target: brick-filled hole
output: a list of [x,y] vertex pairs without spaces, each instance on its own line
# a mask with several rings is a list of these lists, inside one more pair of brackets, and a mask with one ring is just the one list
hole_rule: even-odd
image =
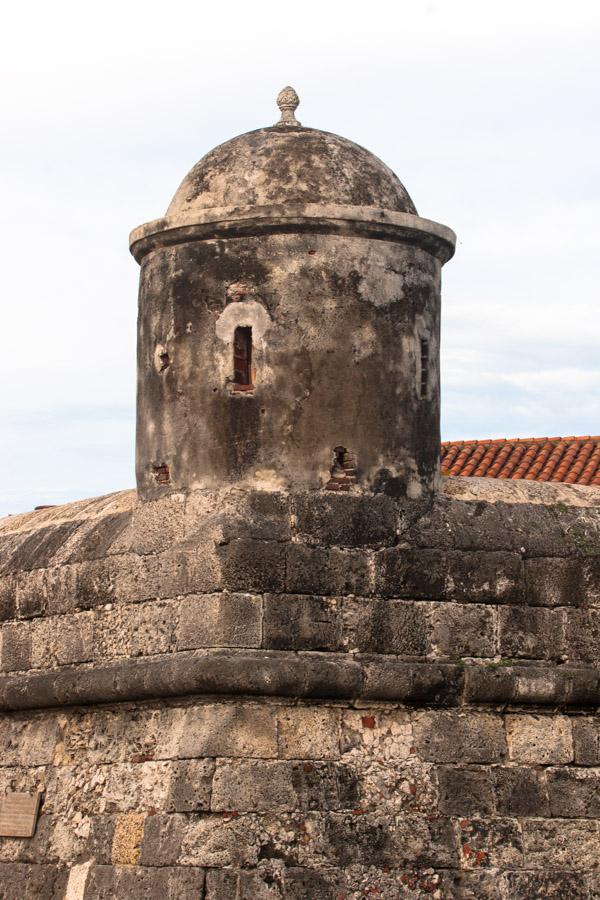
[[427,338],[420,338],[420,397],[423,399],[427,398],[429,386],[429,342]]
[[233,341],[233,387],[235,391],[251,390],[253,388],[252,377],[252,328],[249,326],[239,326],[235,329]]
[[166,484],[170,483],[170,473],[169,466],[165,463],[161,463],[163,464],[153,466],[153,472],[155,480],[158,484]]
[[351,451],[342,446],[336,446],[333,452],[333,461],[330,473],[330,478],[325,487],[329,490],[344,491],[349,491],[353,484],[357,483],[357,472],[355,459]]

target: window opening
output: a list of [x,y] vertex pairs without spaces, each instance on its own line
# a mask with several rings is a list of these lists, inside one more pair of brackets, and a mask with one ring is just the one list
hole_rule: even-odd
[[233,348],[234,390],[247,390],[252,389],[252,328],[247,326],[238,326],[234,331]]

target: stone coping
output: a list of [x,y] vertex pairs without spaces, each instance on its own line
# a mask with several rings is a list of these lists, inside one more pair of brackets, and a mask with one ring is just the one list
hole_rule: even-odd
[[190,695],[278,696],[320,700],[383,701],[453,707],[467,705],[580,707],[598,707],[600,703],[600,670],[595,668],[563,668],[554,666],[439,663],[400,660],[393,657],[340,657],[322,653],[276,653],[222,651],[182,653],[164,657],[138,660],[120,659],[98,667],[68,667],[44,673],[9,675],[0,678],[0,709],[4,711],[134,701]]
[[161,218],[139,226],[130,235],[130,251],[139,263],[147,253],[157,248],[186,242],[276,233],[291,233],[306,232],[351,235],[375,239],[413,243],[429,251],[444,263],[453,256],[457,237],[450,228],[419,216],[373,207],[309,204],[289,204],[268,206],[217,208],[196,211]]

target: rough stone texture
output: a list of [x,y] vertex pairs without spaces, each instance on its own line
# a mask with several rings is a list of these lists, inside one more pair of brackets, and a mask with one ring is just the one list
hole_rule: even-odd
[[0,660],[0,790],[44,790],[42,814],[33,840],[0,838],[0,896],[96,900],[100,898],[328,898],[462,898],[599,897],[600,681],[594,652],[599,591],[600,510],[593,506],[466,500],[441,495],[432,505],[383,496],[260,492],[231,488],[178,495],[139,505],[131,492],[9,518],[0,522],[0,595],[3,612]]
[[[379,207],[416,214],[416,210],[406,190],[391,170],[369,151],[338,135],[306,127],[275,126],[240,135],[213,149],[196,164],[179,187],[167,211],[167,217],[200,210],[225,207],[285,205],[303,203]],[[301,177],[290,177],[291,172]]]

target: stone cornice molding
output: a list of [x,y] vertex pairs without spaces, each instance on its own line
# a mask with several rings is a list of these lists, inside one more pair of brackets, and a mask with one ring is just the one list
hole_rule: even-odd
[[431,253],[444,263],[453,256],[457,237],[450,228],[422,217],[373,207],[308,204],[283,205],[208,209],[154,220],[138,227],[130,234],[129,245],[132,254],[139,263],[149,253],[159,248],[189,242],[284,233],[309,233],[341,235],[415,244]]
[[304,699],[389,702],[450,707],[470,706],[563,707],[587,708],[600,706],[600,670],[593,668],[574,668],[533,665],[510,665],[413,662],[390,657],[343,656],[323,653],[266,653],[259,651],[207,651],[134,660],[119,659],[97,667],[74,666],[46,672],[4,675],[0,679],[0,709],[4,711],[148,700],[169,697],[199,695],[277,696]]

